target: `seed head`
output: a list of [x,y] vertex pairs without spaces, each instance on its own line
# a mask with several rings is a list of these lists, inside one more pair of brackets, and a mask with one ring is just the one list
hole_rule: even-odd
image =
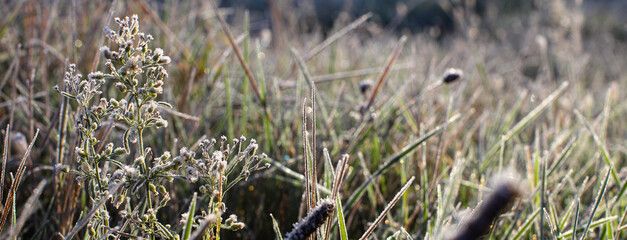
[[299,222],[295,224],[292,231],[286,235],[286,240],[304,240],[316,231],[327,219],[332,213],[335,208],[335,202],[330,199],[323,199],[308,215]]
[[443,83],[448,84],[456,81],[461,79],[463,76],[463,71],[459,69],[453,68],[448,68],[445,72],[443,77],[442,79]]
[[359,88],[361,93],[364,94],[372,87],[372,82],[369,80],[364,80],[359,83]]
[[500,178],[498,183],[494,190],[483,202],[472,219],[470,219],[457,235],[452,240],[471,240],[478,239],[482,236],[487,234],[496,218],[510,206],[522,193],[519,183],[512,179]]

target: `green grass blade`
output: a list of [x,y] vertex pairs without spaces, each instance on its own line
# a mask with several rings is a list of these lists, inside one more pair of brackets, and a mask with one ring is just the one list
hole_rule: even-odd
[[614,180],[619,187],[621,184],[620,179],[617,174],[613,167],[613,163],[612,163],[604,145],[601,141],[599,137],[593,130],[590,124],[589,123],[579,111],[575,109],[574,112],[577,117],[579,120],[586,128],[592,136],[594,141],[603,157],[603,158],[610,168],[611,173]]
[[274,215],[270,214],[271,220],[272,218],[273,229],[276,235],[276,239],[279,240],[283,240],[282,234],[279,228],[278,224],[276,220],[273,216]]
[[595,201],[594,207],[590,216],[590,218],[586,227],[583,235],[580,239],[586,239],[587,233],[593,221],[594,217],[594,216],[603,197],[608,183],[610,174],[612,171],[612,166],[610,166],[610,168],[607,173],[605,179],[601,188],[600,188],[596,198]]
[[[606,217],[592,222],[590,225],[589,229],[593,229],[595,228],[603,225],[609,221],[612,221],[618,219],[618,217],[616,216],[612,216],[610,217]],[[563,239],[568,237],[572,237],[572,239],[576,239],[575,236],[577,234],[573,235],[573,231],[572,229],[566,232],[561,235],[557,236],[558,239]],[[580,232],[584,231],[584,228],[576,228],[574,229],[578,232]]]
[[569,206],[564,214],[564,215],[558,226],[560,231],[563,229],[564,229],[566,223],[568,219],[572,213],[574,209],[575,203],[576,202],[572,202]]
[[[561,86],[545,99],[507,132],[503,137],[504,140],[507,141],[519,133],[544,111],[545,109],[561,95],[569,85],[569,82],[564,81]],[[500,142],[493,145],[488,152],[485,159],[482,164],[480,169],[483,171],[491,164],[491,160],[494,155],[500,150]]]
[[340,198],[336,198],[337,207],[338,217],[338,223],[340,234],[340,239],[343,240],[348,240],[348,236],[346,226],[344,219],[344,217],[342,205],[341,200]]
[[376,171],[358,187],[356,189],[347,200],[347,204],[344,210],[350,209],[356,202],[359,197],[360,197],[371,182],[378,177],[389,170],[397,163],[407,155],[412,152],[421,144],[426,141],[433,136],[444,129],[447,125],[459,119],[460,115],[456,114],[447,121],[429,132],[425,134],[413,142],[409,144],[400,151],[386,160],[380,168]]
[[[577,201],[577,205],[575,217],[574,222],[573,229],[576,229],[578,224],[579,213],[580,207],[580,200],[578,197]],[[572,237],[572,240],[576,240],[576,232],[572,232],[574,230],[571,230]]]
[[522,236],[523,238],[524,232],[525,234],[537,216],[541,209],[539,208],[533,212],[531,216],[527,218],[527,220],[523,223],[518,232],[512,239],[515,240],[521,239]]
[[190,239],[194,216],[195,208],[197,197],[197,193],[194,193],[190,206],[184,230],[182,239],[184,240],[188,240]]

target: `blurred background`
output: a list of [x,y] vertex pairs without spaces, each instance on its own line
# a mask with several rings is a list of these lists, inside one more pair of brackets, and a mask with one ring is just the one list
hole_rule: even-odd
[[[61,83],[67,65],[73,62],[84,76],[93,71],[103,70],[100,48],[108,44],[102,28],[115,25],[112,18],[138,14],[142,31],[156,37],[150,46],[162,48],[172,58],[162,100],[175,106],[163,114],[170,124],[168,128],[149,132],[146,140],[158,155],[169,150],[174,157],[181,147],[193,145],[203,138],[235,137],[243,135],[258,140],[260,151],[296,172],[302,172],[301,100],[309,94],[291,49],[306,58],[306,65],[317,87],[317,96],[327,108],[329,115],[327,122],[318,121],[318,157],[327,147],[334,165],[343,153],[351,154],[351,172],[342,191],[345,200],[386,159],[426,132],[438,126],[455,113],[461,113],[460,121],[449,126],[446,134],[437,135],[370,187],[359,201],[346,215],[351,239],[361,234],[410,176],[421,178],[409,191],[404,203],[393,211],[374,235],[388,236],[402,227],[421,240],[434,225],[439,186],[449,183],[449,171],[457,159],[467,159],[468,167],[454,207],[445,213],[452,215],[460,209],[476,207],[485,179],[497,168],[477,169],[492,147],[500,144],[502,134],[566,81],[571,83],[568,91],[534,122],[512,140],[502,158],[514,167],[525,169],[522,160],[533,154],[554,157],[571,137],[575,138],[584,130],[572,113],[575,108],[592,120],[616,158],[616,169],[623,167],[626,161],[627,105],[623,104],[627,87],[627,0],[235,0],[217,1],[254,73],[265,85],[273,122],[265,126],[263,109],[253,93],[210,4],[204,0],[135,0],[121,1],[53,0],[0,0],[0,130],[11,122],[11,135],[16,139],[10,149],[8,171],[14,171],[36,129],[41,129],[17,198],[18,202],[27,198],[41,178],[58,185],[45,189],[34,213],[23,230],[24,239],[47,239],[57,232],[66,233],[90,206],[84,192],[77,185],[56,183],[57,146],[67,146],[62,154],[70,158],[77,134],[73,129],[73,118],[68,121],[67,139],[60,139],[58,130],[62,99],[51,87]],[[225,239],[269,239],[275,236],[269,216],[273,214],[285,234],[302,215],[302,183],[274,166],[269,170],[253,174],[249,180],[234,187],[226,196],[227,214],[236,214],[248,227],[238,232],[225,232]],[[579,196],[583,200],[582,207],[590,206],[596,192],[589,190],[576,197],[581,179],[602,179],[602,161],[587,161],[597,158],[596,145],[586,137],[576,138],[577,149],[548,180],[548,186],[565,187],[554,191],[556,208],[560,214]],[[359,87],[374,82],[401,35],[408,40],[379,96],[372,118],[373,126],[351,147],[348,143],[359,122],[360,106],[371,93]],[[170,183],[172,199],[168,207],[159,212],[159,218],[175,225],[199,186],[176,180]],[[452,67],[464,70],[464,80],[451,86],[447,85],[422,96],[423,90],[440,80],[443,72]],[[521,216],[506,215],[495,228],[519,224],[540,204],[534,199],[517,206]],[[117,126],[109,138],[118,146],[124,130]],[[119,94],[113,86],[105,86],[103,92],[112,96]],[[337,37],[320,51],[313,51],[331,37]],[[364,15],[369,16],[365,22],[348,27]],[[496,239],[505,235],[501,232],[495,232]],[[571,175],[570,168],[582,171]],[[571,184],[560,185],[567,178]]]

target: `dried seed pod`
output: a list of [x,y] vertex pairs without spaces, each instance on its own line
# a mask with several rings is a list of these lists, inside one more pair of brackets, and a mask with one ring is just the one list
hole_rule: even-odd
[[372,82],[369,80],[368,79],[361,81],[359,84],[359,88],[361,93],[364,94],[372,87]]
[[501,178],[500,181],[493,191],[483,202],[472,218],[466,223],[452,240],[471,240],[478,239],[487,234],[496,218],[510,206],[518,197],[523,194],[518,182],[513,179],[507,179]]
[[309,214],[299,222],[295,224],[292,231],[286,235],[286,240],[304,240],[316,231],[327,219],[332,213],[335,208],[335,202],[330,199],[324,199],[319,202],[318,206],[311,210]]
[[447,84],[460,80],[463,76],[463,71],[459,69],[453,68],[448,68],[445,72],[443,77],[442,78],[443,83]]

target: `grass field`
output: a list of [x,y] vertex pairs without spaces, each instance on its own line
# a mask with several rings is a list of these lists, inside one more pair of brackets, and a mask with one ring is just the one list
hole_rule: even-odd
[[0,239],[623,239],[627,238],[627,122],[627,92],[627,24],[620,16],[588,8],[581,1],[541,0],[528,9],[494,4],[481,16],[471,8],[474,1],[439,1],[453,18],[456,28],[450,33],[433,28],[414,34],[379,26],[374,15],[350,16],[342,13],[328,33],[322,34],[323,27],[298,20],[302,9],[292,9],[289,4],[271,4],[273,29],[263,29],[242,9],[220,8],[212,1],[14,1],[3,1],[0,13],[0,119],[3,153],[0,181]]

